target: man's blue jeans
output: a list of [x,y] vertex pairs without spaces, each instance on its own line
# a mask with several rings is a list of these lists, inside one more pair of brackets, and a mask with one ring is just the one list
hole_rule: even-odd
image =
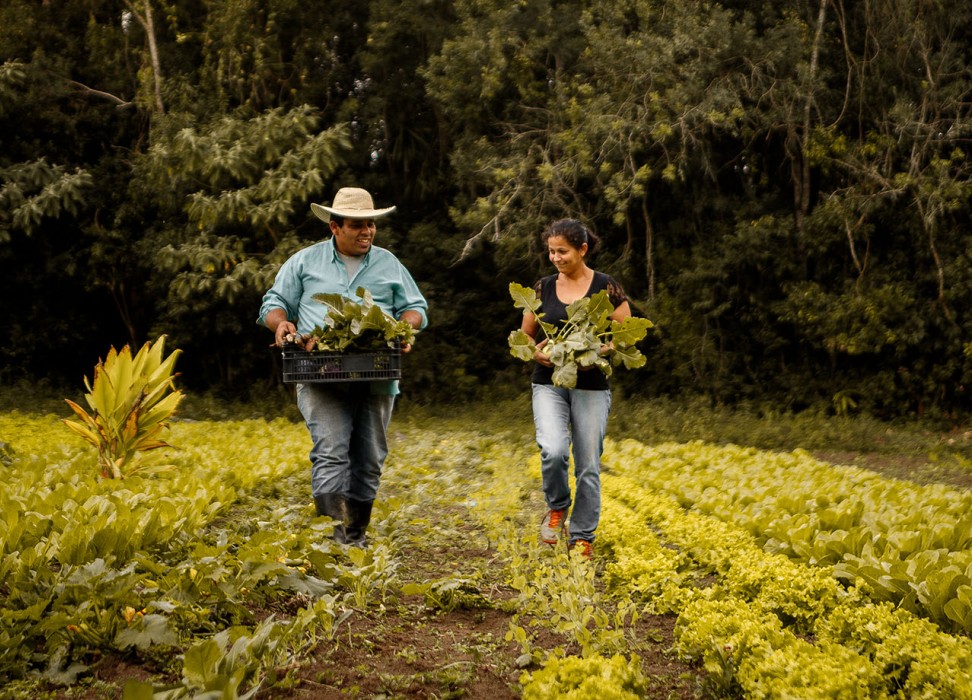
[[593,542],[600,515],[600,462],[611,402],[610,390],[574,390],[548,385],[533,384],[533,410],[537,441],[541,451],[542,484],[548,509],[554,510],[569,509],[572,502],[569,484],[569,467],[571,452],[574,459],[576,490],[569,526],[570,541],[583,540]]
[[387,451],[386,431],[392,415],[395,396],[371,394],[368,382],[297,384],[297,404],[311,435],[312,493],[317,496],[327,493],[339,494],[358,501],[371,501],[375,500]]

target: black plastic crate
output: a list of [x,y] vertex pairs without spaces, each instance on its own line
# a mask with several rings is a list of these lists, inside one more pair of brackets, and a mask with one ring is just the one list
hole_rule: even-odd
[[282,349],[283,371],[283,383],[312,383],[391,380],[401,379],[401,348],[385,348],[369,353],[347,353],[309,352],[296,347]]

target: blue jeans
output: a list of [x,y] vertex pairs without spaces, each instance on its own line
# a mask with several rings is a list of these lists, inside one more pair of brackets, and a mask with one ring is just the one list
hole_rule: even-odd
[[297,384],[297,404],[311,435],[312,493],[317,496],[327,493],[339,494],[358,501],[374,501],[387,452],[386,431],[392,415],[395,397],[391,395],[371,394],[368,382],[346,383]]
[[576,482],[576,492],[569,521],[569,541],[584,540],[593,542],[600,515],[600,462],[611,402],[610,390],[574,390],[548,385],[532,384],[533,410],[537,441],[541,454],[542,483],[547,506],[551,510],[568,510],[572,502],[569,484],[569,465],[573,453]]

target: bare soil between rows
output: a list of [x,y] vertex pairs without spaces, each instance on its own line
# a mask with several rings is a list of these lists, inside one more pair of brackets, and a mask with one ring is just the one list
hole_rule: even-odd
[[[268,690],[258,696],[263,699],[284,698],[335,700],[346,698],[398,698],[405,699],[460,698],[498,700],[521,697],[520,675],[538,669],[533,664],[521,669],[517,663],[523,653],[517,643],[505,640],[516,611],[516,592],[502,583],[502,573],[497,567],[495,580],[481,588],[468,606],[446,612],[428,607],[423,596],[390,596],[387,602],[354,612],[331,643],[321,645],[298,671],[299,685],[290,691]],[[635,628],[644,670],[652,682],[647,698],[699,698],[700,671],[678,660],[671,651],[675,616],[642,616]],[[460,579],[494,565],[494,550],[443,543],[427,543],[404,553],[398,574],[401,583],[434,581],[452,577]],[[531,630],[533,647],[548,650],[559,647],[572,654],[581,651],[574,642],[521,615],[517,623]],[[485,541],[476,524],[468,523],[458,539],[470,542]]]

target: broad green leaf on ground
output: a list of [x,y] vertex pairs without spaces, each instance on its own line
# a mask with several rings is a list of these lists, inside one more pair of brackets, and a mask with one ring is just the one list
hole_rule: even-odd
[[153,645],[165,645],[174,646],[178,644],[178,636],[171,626],[167,617],[160,614],[149,614],[147,615],[138,615],[128,627],[119,631],[114,642],[122,649],[133,646],[142,649],[146,649]]

